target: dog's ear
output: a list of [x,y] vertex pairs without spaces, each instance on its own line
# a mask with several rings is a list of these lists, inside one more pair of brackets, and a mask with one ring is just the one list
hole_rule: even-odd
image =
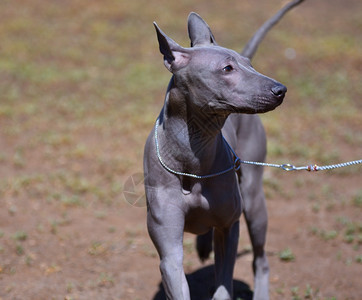
[[190,54],[188,50],[184,48],[179,45],[165,34],[162,31],[154,21],[155,30],[156,29],[160,52],[164,55],[164,63],[167,69],[172,73],[186,66],[190,59]]
[[191,47],[202,46],[213,45],[217,45],[217,44],[213,35],[208,25],[197,13],[191,12],[188,18],[188,31],[191,42]]

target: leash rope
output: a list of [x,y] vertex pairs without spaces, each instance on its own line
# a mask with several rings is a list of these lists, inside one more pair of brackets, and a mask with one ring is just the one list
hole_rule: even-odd
[[321,166],[315,165],[310,165],[297,167],[291,164],[273,164],[260,162],[246,161],[240,161],[241,163],[246,164],[262,166],[273,167],[282,169],[286,171],[300,171],[298,170],[316,171],[331,170],[333,169],[345,167],[353,165],[362,164],[362,159],[360,160],[350,161],[348,162],[336,164]]
[[205,175],[198,175],[189,173],[179,172],[172,169],[166,165],[161,156],[159,147],[157,130],[159,125],[159,119],[157,119],[155,126],[155,135],[156,153],[159,161],[164,168],[168,171],[176,175],[185,176],[200,179],[215,177],[226,173],[232,170],[238,171],[242,164],[246,164],[259,166],[272,167],[281,169],[285,171],[293,171],[306,170],[310,172],[313,171],[317,171],[330,170],[349,166],[354,165],[362,164],[362,159],[358,160],[335,164],[320,166],[316,165],[296,166],[288,163],[286,164],[274,164],[262,162],[248,161],[240,160],[240,159],[225,139],[223,136],[223,138],[230,151],[234,157],[234,164],[225,170],[216,173]]

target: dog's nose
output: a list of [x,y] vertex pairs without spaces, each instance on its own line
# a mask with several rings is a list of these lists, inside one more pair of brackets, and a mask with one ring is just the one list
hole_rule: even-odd
[[279,97],[284,97],[286,92],[287,92],[287,89],[284,85],[280,84],[276,84],[271,90],[274,95],[274,96]]

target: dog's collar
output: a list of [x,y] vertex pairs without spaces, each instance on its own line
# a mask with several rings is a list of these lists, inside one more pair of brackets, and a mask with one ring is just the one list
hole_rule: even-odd
[[234,162],[232,166],[231,166],[225,170],[216,173],[204,175],[199,175],[181,172],[176,171],[167,166],[163,160],[160,154],[160,152],[158,140],[158,132],[157,134],[159,123],[159,119],[157,119],[156,122],[154,130],[155,131],[154,138],[155,136],[156,153],[159,161],[162,166],[168,171],[176,175],[185,176],[200,179],[204,179],[218,176],[234,170],[235,172],[239,170],[241,166],[241,161],[234,151],[225,139],[223,136],[224,141],[228,147],[234,158]]

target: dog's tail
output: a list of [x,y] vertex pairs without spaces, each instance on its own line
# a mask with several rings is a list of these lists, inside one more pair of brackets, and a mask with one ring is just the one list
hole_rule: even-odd
[[272,17],[263,24],[256,32],[253,36],[248,42],[241,53],[241,55],[250,59],[251,60],[256,52],[259,45],[262,40],[269,30],[290,10],[305,0],[295,0],[290,2],[281,9]]
[[208,259],[213,249],[213,228],[206,233],[202,235],[198,235],[196,239],[196,249],[199,257],[202,262],[203,262]]

